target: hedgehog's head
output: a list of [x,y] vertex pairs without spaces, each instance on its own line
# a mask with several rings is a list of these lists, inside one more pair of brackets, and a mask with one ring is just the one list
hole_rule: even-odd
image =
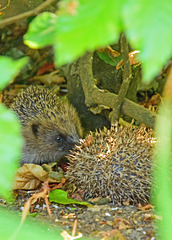
[[57,161],[61,158],[69,153],[69,152],[74,146],[78,141],[81,136],[82,138],[82,130],[80,121],[74,108],[68,105],[68,107],[65,105],[62,112],[55,113],[50,111],[47,116],[39,115],[31,121],[29,122],[23,127],[22,134],[25,140],[25,143],[23,149],[23,156],[21,164],[26,163],[33,163],[40,164]]

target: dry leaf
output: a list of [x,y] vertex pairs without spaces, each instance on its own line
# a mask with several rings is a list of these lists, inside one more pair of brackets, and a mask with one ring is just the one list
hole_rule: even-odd
[[113,57],[119,57],[120,53],[114,50],[109,46],[105,47],[107,48],[103,48],[96,50],[99,52],[104,52]]
[[[141,51],[136,50],[135,51],[131,51],[128,55],[129,57],[130,65],[132,65],[136,64],[140,65],[141,63],[138,59],[137,57],[140,52]],[[123,59],[117,64],[116,68],[117,70],[124,65],[124,60]]]
[[66,82],[66,80],[64,79],[65,78],[57,74],[60,71],[58,70],[51,72],[50,73],[39,76],[37,76],[33,77],[32,81],[38,81],[46,85],[49,85],[53,83],[60,84]]
[[161,97],[159,93],[158,93],[154,95],[153,95],[149,101],[148,102],[148,106],[151,105],[152,106],[156,106],[154,105],[159,106],[160,105],[162,97],[161,99]]
[[14,184],[13,189],[21,189],[28,190],[35,189],[43,182],[47,180],[52,182],[56,182],[57,181],[48,178],[49,174],[49,173],[44,170],[43,169],[41,166],[34,164],[25,164],[20,168],[18,169]]
[[38,69],[37,74],[37,76],[45,74],[45,73],[54,71],[54,66],[55,68],[54,63],[45,63]]

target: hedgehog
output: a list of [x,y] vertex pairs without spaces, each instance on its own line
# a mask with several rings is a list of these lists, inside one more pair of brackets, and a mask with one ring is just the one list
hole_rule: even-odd
[[22,126],[22,135],[24,138],[24,144],[22,152],[21,166],[25,163],[32,163],[36,164],[41,165],[45,163],[56,162],[60,161],[60,159],[68,154],[70,149],[72,149],[82,135],[82,129],[81,125],[80,120],[75,109],[69,102],[65,102],[60,99],[53,91],[41,86],[29,86],[26,90],[22,90],[15,99],[10,108],[17,114]]
[[116,125],[117,126],[112,126],[110,130],[105,128],[94,133],[90,132],[86,139],[82,139],[72,152],[68,157],[69,163],[66,174],[69,183],[73,183],[79,189],[84,190],[85,196],[109,198],[114,203],[121,203],[126,202],[135,204],[138,203],[148,203],[151,192],[151,185],[152,181],[151,174],[153,166],[152,155],[153,157],[153,148],[155,140],[153,134],[153,130],[147,130],[143,127],[139,128],[127,127]]

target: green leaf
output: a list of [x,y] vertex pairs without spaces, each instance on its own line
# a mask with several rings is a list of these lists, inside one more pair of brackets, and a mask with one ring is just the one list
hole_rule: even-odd
[[156,188],[152,186],[152,192],[154,192],[153,200],[156,207],[157,214],[162,216],[162,220],[156,223],[159,227],[159,239],[168,240],[172,240],[172,214],[171,216],[172,208],[172,191],[171,187],[172,179],[171,171],[172,161],[172,156],[171,152],[172,144],[172,121],[171,123],[172,115],[172,110],[171,106],[172,102],[165,101],[163,105],[159,108],[159,114],[157,115],[156,128],[156,136],[159,140],[155,149],[155,153],[156,167],[154,171],[154,180]]
[[117,65],[120,61],[122,59],[121,54],[119,57],[115,57],[111,56],[106,53],[102,52],[97,52],[98,55],[104,62],[109,64],[113,66],[117,66]]
[[60,189],[56,189],[56,190],[50,192],[49,197],[50,202],[55,202],[57,203],[66,205],[67,204],[73,204],[71,203],[75,204],[86,205],[90,205],[89,203],[85,202],[81,202],[74,199],[71,199],[67,198],[67,192],[64,191]]
[[172,4],[171,0],[164,0],[166,1],[158,0],[142,0],[138,1],[132,0],[128,0],[123,11],[123,16],[126,29],[125,31],[130,42],[135,49],[141,50],[140,56],[143,63],[143,74],[145,82],[150,82],[154,76],[158,74],[163,66],[171,56],[172,52],[172,32],[170,28],[172,25]]
[[21,127],[18,119],[14,112],[11,111],[1,104],[0,105],[0,195],[4,196],[7,199],[11,198],[10,197],[10,192],[12,188],[12,181],[14,177],[16,169],[18,166],[19,159],[21,158],[21,150],[23,143],[23,141],[21,135]]
[[79,0],[79,6],[75,15],[63,14],[58,17],[57,28],[57,41],[55,45],[56,62],[58,66],[72,61],[82,55],[85,51],[89,50],[93,50],[96,48],[105,46],[118,40],[122,27],[120,14],[121,8],[125,1],[111,0],[91,0],[83,1]]
[[27,57],[22,58],[17,60],[12,60],[11,58],[4,56],[0,56],[0,71],[1,75],[0,84],[0,90],[2,90],[12,79],[13,78],[17,75],[20,69],[27,63],[28,59]]
[[29,27],[28,32],[25,34],[24,39],[24,43],[30,47],[35,49],[43,47],[49,45],[53,44],[55,40],[56,29],[56,25],[57,17],[55,14],[46,12],[39,15],[35,18],[33,20],[30,24]]
[[0,209],[0,239],[7,240],[7,239],[20,240],[40,240],[38,239],[45,240],[61,240],[65,239],[61,236],[62,229],[60,229],[57,225],[53,228],[50,224],[46,224],[40,223],[32,218],[33,219],[27,219],[24,223],[21,228],[19,226],[21,221],[21,217],[15,215],[14,212],[4,211],[7,209],[2,209],[2,206]]

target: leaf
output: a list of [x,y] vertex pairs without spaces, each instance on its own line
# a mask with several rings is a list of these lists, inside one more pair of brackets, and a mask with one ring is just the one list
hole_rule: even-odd
[[17,60],[12,60],[11,58],[4,56],[0,56],[0,71],[1,75],[0,86],[0,90],[1,90],[16,76],[21,68],[27,63],[28,59],[27,57],[22,58]]
[[39,15],[35,18],[33,20],[30,24],[27,32],[24,37],[24,43],[30,47],[35,49],[47,46],[48,45],[50,45],[54,43],[56,32],[56,25],[57,17],[55,14],[46,12]]
[[[138,60],[138,56],[137,55],[141,52],[136,50],[134,51],[129,52],[128,57],[129,55],[129,59],[130,65],[138,64],[137,65],[137,66],[141,64],[142,63]],[[124,64],[124,60],[122,58],[121,61],[117,64],[116,69],[120,69],[120,66],[121,68]]]
[[169,26],[172,26],[172,5],[171,0],[162,1],[160,0],[142,0],[138,1],[132,0],[128,0],[124,7],[123,12],[123,16],[125,27],[125,31],[130,42],[135,49],[139,49],[141,51],[140,58],[143,62],[143,74],[145,82],[150,82],[153,77],[158,74],[163,66],[171,56],[172,50],[172,32]]
[[33,219],[26,219],[26,220],[21,229],[17,232],[21,219],[21,217],[17,216],[18,215],[14,213],[14,211],[9,212],[9,210],[7,211],[1,207],[0,210],[0,238],[4,240],[10,239],[21,240],[25,239],[26,240],[39,240],[37,239],[46,240],[63,240],[63,239],[60,234],[63,231],[57,226],[54,228],[49,225],[41,223],[39,223],[32,218]]
[[17,170],[17,173],[13,188],[16,189],[23,189],[28,190],[35,189],[43,182],[48,180],[50,182],[58,182],[55,180],[49,179],[49,173],[44,170],[41,166],[34,164],[24,164],[22,167]]
[[[154,180],[155,184],[151,187],[154,194],[153,197],[153,202],[155,205],[156,214],[162,216],[162,220],[157,222],[157,227],[158,225],[160,239],[167,240],[172,240],[172,214],[171,216],[172,208],[172,197],[171,184],[172,180],[171,173],[171,163],[172,157],[171,153],[172,133],[172,121],[171,123],[172,115],[172,107],[171,109],[172,101],[170,95],[170,99],[166,99],[159,109],[159,113],[157,117],[156,124],[156,138],[160,139],[156,146],[155,158],[156,162],[156,167],[154,170]],[[171,82],[171,76],[167,81]],[[154,186],[156,186],[155,190]],[[172,70],[171,75],[172,77]]]
[[56,64],[61,65],[72,61],[82,55],[85,51],[89,50],[93,50],[98,47],[106,46],[108,44],[113,43],[118,40],[120,31],[122,30],[120,11],[121,13],[121,8],[125,1],[122,2],[117,0],[88,0],[86,1],[80,0],[79,3],[78,9],[76,9],[77,13],[75,15],[63,14],[58,17],[57,28],[57,41],[55,44]]
[[110,56],[106,53],[101,52],[97,52],[98,55],[104,62],[109,64],[113,66],[117,66],[117,65],[120,61],[122,59],[121,56],[115,58],[111,56]]
[[1,104],[0,107],[0,166],[1,164],[0,171],[0,195],[4,196],[6,199],[10,198],[10,192],[12,188],[12,180],[13,180],[16,169],[18,167],[18,163],[21,157],[21,151],[23,143],[23,141],[21,135],[21,129],[20,124],[15,114],[10,110]]
[[[46,63],[48,62],[45,63],[39,68],[37,72],[37,76],[45,74],[45,73],[54,71],[55,65],[54,67],[54,63],[50,62],[52,63]],[[58,72],[60,71],[59,69]]]
[[56,189],[58,190],[51,191],[49,195],[49,198],[50,202],[55,202],[57,203],[67,205],[65,204],[70,204],[75,203],[73,204],[87,205],[85,206],[89,205],[90,205],[90,204],[86,202],[82,202],[72,199],[67,198],[67,192],[64,191],[60,189]]

